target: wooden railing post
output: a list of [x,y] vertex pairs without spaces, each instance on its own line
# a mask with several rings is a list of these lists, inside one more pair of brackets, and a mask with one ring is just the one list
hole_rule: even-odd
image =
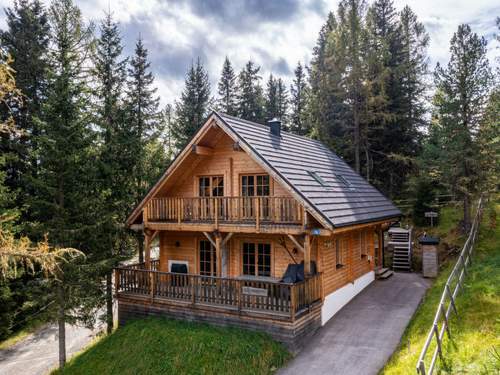
[[255,203],[255,207],[256,225],[256,231],[259,232],[260,228],[260,197],[256,197],[254,203]]
[[115,288],[115,292],[117,295],[120,289],[120,270],[115,268],[114,270]]
[[218,209],[219,205],[218,198],[212,198],[214,201],[214,208],[215,228],[217,231],[218,227],[218,221],[219,217],[218,212],[219,214]]
[[291,319],[293,323],[295,321],[296,309],[296,285],[290,285],[290,301],[291,299],[290,307]]
[[238,312],[241,313],[242,307],[242,282],[241,280],[237,280],[237,285],[238,285],[237,289],[238,307]]
[[150,294],[151,302],[155,301],[154,300],[155,288],[155,277],[154,272],[150,271],[149,270],[150,286]]
[[190,280],[192,287],[192,304],[194,305],[196,302],[196,280],[197,280],[195,276],[190,276]]

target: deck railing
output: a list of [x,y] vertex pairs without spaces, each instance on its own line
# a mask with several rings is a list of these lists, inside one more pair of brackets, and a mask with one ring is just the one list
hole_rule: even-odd
[[293,320],[322,298],[321,274],[314,275],[301,282],[293,284],[262,280],[253,280],[234,278],[228,278],[154,271],[133,267],[115,268],[116,290],[117,294],[137,295],[146,297],[152,301],[156,299],[163,299],[187,302],[193,305],[211,306],[239,312],[254,313],[266,313],[272,315],[276,315]]
[[151,221],[182,222],[243,223],[247,222],[259,224],[300,224],[303,220],[303,207],[295,199],[288,197],[271,197],[263,196],[261,197],[198,197],[188,198],[170,197],[154,198],[149,201],[144,210],[145,221]]
[[[445,331],[450,339],[451,337],[450,321],[452,310],[458,317],[458,311],[456,305],[456,298],[463,285],[467,273],[467,269],[471,262],[472,254],[477,237],[483,209],[483,196],[479,200],[473,223],[466,241],[461,251],[458,259],[445,284],[432,326],[429,331],[417,363],[416,369],[418,374],[425,375],[432,374],[435,368],[438,356],[444,364],[445,361],[443,342]],[[433,346],[433,351],[430,350]]]

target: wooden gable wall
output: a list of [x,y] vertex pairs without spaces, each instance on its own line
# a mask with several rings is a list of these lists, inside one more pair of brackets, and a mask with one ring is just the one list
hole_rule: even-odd
[[[158,196],[183,197],[189,197],[198,196],[198,177],[220,175],[224,176],[224,196],[240,196],[240,176],[244,174],[254,174],[267,173],[248,155],[242,151],[236,151],[232,148],[234,143],[230,137],[225,134],[220,130],[211,130],[207,136],[209,139],[201,144],[213,149],[213,155],[197,155],[193,154],[189,156],[165,185],[158,194]],[[271,195],[278,196],[290,196],[288,192],[271,178]]]

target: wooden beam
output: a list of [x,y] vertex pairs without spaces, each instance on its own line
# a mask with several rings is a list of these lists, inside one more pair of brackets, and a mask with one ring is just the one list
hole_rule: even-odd
[[299,243],[293,235],[289,234],[287,234],[288,238],[293,242],[298,249],[304,253],[305,253],[305,251],[304,246]]
[[215,244],[216,254],[217,268],[216,273],[219,278],[222,274],[222,251],[221,240],[221,236],[219,233],[215,235]]
[[213,148],[204,146],[196,145],[198,144],[193,144],[191,149],[193,153],[194,153],[197,155],[209,156],[213,154]]
[[383,220],[367,223],[347,226],[333,229],[333,234],[337,234],[349,231],[361,229],[369,227],[374,227],[378,225],[382,225],[386,224],[388,226],[392,222],[396,220],[394,219],[387,219]]
[[144,233],[144,242],[145,262],[145,268],[148,270],[152,269],[151,268],[151,253],[150,249],[151,245],[151,234],[146,231]]
[[224,238],[222,242],[222,246],[225,246],[227,243],[231,238],[234,234],[234,232],[231,232],[227,234],[225,238]]
[[311,273],[311,238],[309,234],[306,234],[304,240],[304,274],[306,275],[310,275]]
[[205,236],[214,247],[216,247],[216,243],[212,238],[209,233],[205,232],[202,233],[205,235]]

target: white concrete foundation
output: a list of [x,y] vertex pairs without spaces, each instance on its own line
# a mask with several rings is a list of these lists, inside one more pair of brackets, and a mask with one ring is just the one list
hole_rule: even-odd
[[353,283],[349,283],[346,285],[325,297],[321,313],[322,325],[324,325],[344,306],[354,297],[372,282],[374,281],[375,277],[374,271],[370,271],[357,279]]

